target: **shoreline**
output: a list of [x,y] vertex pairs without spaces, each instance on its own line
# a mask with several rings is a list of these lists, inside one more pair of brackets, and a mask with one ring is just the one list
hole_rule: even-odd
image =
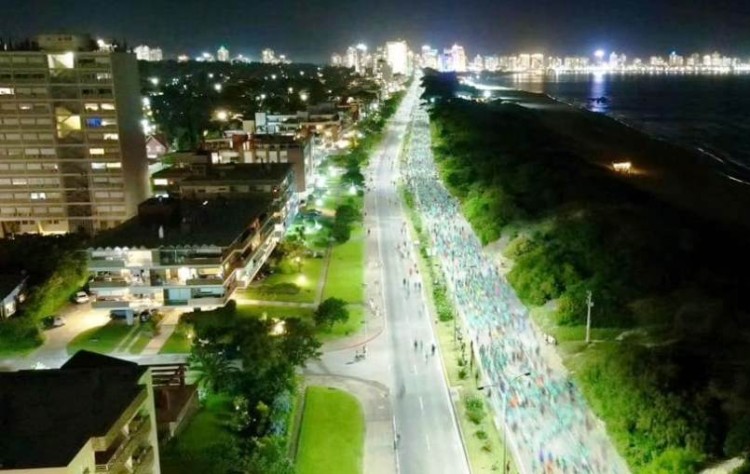
[[[613,113],[605,112],[598,112],[591,110],[582,102],[570,101],[564,98],[545,93],[543,95],[553,101],[587,113],[592,113],[604,116],[632,130],[643,134],[653,139],[675,146],[681,147],[688,151],[697,153],[707,159],[707,163],[719,162],[724,169],[717,168],[715,172],[731,180],[746,185],[750,185],[750,166],[746,166],[729,157],[722,157],[706,149],[710,145],[704,144],[703,147],[686,143],[678,139],[666,136],[650,130],[647,127],[639,126],[637,120],[629,120]],[[522,89],[513,89],[521,92],[530,93]]]
[[[495,97],[498,104],[513,104],[535,115],[542,126],[570,145],[578,157],[595,166],[611,171],[613,177],[680,209],[701,217],[708,223],[719,224],[727,228],[740,227],[750,231],[750,173],[732,173],[731,163],[707,152],[662,138],[607,114],[592,111],[545,94],[505,86],[497,88]],[[631,161],[635,170],[634,174],[623,174],[612,171],[612,162]]]

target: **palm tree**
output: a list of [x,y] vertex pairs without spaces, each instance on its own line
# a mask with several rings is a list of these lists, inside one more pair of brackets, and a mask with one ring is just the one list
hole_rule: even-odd
[[214,347],[197,345],[191,354],[189,360],[192,369],[198,372],[197,383],[205,387],[210,391],[216,393],[226,389],[232,375],[238,371],[237,367],[233,365],[223,352]]

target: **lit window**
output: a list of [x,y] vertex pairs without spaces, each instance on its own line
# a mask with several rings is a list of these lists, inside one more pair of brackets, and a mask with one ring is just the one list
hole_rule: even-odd
[[98,117],[92,117],[86,119],[86,126],[89,128],[98,128],[102,127],[103,123],[102,124],[102,119]]
[[112,103],[102,103],[101,106],[101,110],[104,110],[111,111],[115,110],[115,105]]
[[123,165],[119,162],[111,162],[106,164],[106,168],[109,169],[120,169],[122,166]]
[[89,150],[89,154],[92,156],[100,156],[105,154],[105,149],[103,148],[90,148]]
[[106,133],[102,136],[104,140],[108,140],[117,141],[119,138],[117,133]]
[[12,180],[12,184],[15,185],[27,185],[27,179],[23,178],[13,178]]
[[14,90],[13,88],[5,87],[0,87],[0,95],[14,95]]
[[110,73],[96,73],[96,79],[99,80],[111,80],[112,78],[112,74]]
[[33,108],[32,104],[19,104],[18,108],[23,111],[28,111],[33,109]]
[[31,199],[34,200],[46,200],[47,196],[46,197],[46,193],[42,192],[33,192],[35,193],[31,193]]
[[92,170],[102,170],[106,168],[106,163],[94,162],[92,163],[91,164]]
[[98,111],[99,109],[99,104],[95,103],[86,103],[84,106],[85,110],[88,111]]
[[154,185],[159,186],[164,186],[168,185],[168,179],[162,178],[156,178],[158,179],[154,179]]

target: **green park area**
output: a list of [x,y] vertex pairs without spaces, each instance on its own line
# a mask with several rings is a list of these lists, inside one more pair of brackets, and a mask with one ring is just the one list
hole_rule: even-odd
[[161,453],[161,469],[164,474],[198,474],[213,472],[212,468],[221,456],[221,446],[225,446],[233,437],[230,424],[232,413],[232,406],[231,399],[224,395],[210,395],[202,402],[202,407],[176,439],[169,443]]
[[[524,107],[515,102],[551,105],[549,98],[519,92],[523,97],[484,104],[460,100],[439,100],[446,82],[450,98],[458,84],[446,76],[428,76],[425,81],[436,100],[430,111],[434,154],[443,182],[461,203],[462,210],[482,242],[505,258],[508,280],[541,329],[557,338],[561,355],[594,412],[606,423],[609,436],[634,472],[694,473],[719,460],[747,455],[750,444],[750,407],[744,387],[736,382],[750,371],[748,310],[737,296],[750,291],[748,280],[735,278],[747,270],[744,233],[724,212],[711,213],[723,222],[706,221],[704,211],[718,207],[727,196],[714,192],[713,173],[704,170],[682,152],[598,115],[557,107]],[[624,153],[643,169],[665,174],[662,183],[672,182],[671,173],[688,176],[680,189],[704,189],[691,197],[671,186],[654,187],[653,174],[620,175],[602,160],[615,160]],[[591,342],[584,341],[588,291],[593,295]],[[684,158],[682,165],[665,166],[677,157]],[[698,193],[706,203],[699,208],[694,200]]]
[[297,474],[358,474],[362,472],[363,466],[364,432],[364,418],[362,408],[358,400],[345,392],[328,387],[312,386],[306,390],[296,464]]
[[129,326],[123,321],[111,321],[103,326],[98,326],[94,328],[88,329],[79,334],[68,343],[68,353],[73,354],[80,350],[86,350],[106,354],[135,340],[135,338],[140,338],[139,334],[141,331],[140,325],[136,324]]

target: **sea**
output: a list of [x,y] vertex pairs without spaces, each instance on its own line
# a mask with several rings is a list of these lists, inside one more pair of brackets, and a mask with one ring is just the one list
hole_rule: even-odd
[[546,94],[560,101],[609,116],[652,135],[703,152],[708,159],[716,160],[730,178],[750,184],[750,74],[724,74],[706,75],[684,74],[638,74],[592,73],[588,74],[513,74],[498,78],[496,84],[523,90]]

